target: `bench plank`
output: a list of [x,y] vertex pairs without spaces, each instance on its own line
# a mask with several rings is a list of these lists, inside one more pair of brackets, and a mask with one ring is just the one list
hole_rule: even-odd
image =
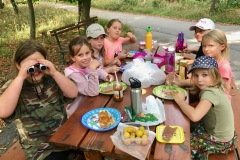
[[19,142],[18,140],[14,145],[5,152],[0,158],[0,160],[24,160],[26,159],[23,151]]

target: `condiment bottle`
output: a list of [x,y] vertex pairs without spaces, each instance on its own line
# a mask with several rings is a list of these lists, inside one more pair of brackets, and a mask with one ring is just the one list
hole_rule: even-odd
[[152,39],[151,28],[149,27],[147,27],[147,33],[145,37],[145,49],[153,50],[152,49]]
[[120,82],[119,84],[118,78],[115,70],[115,75],[117,83],[116,82],[113,86],[113,97],[114,101],[117,101],[118,102],[123,100],[123,86],[122,86]]
[[129,80],[131,88],[130,94],[131,96],[131,107],[132,107],[135,114],[139,114],[142,113],[142,95],[141,82],[137,79],[133,77],[130,77]]
[[165,73],[167,74],[171,72],[174,72],[175,70],[175,50],[173,46],[170,47],[165,49],[166,55],[166,57],[165,62],[166,60],[165,69]]
[[122,87],[121,83],[115,83],[113,86],[113,97],[114,101],[117,101],[118,102],[123,100],[123,85]]

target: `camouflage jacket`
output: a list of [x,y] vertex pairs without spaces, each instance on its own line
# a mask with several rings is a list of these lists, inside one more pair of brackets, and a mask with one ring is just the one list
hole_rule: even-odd
[[[60,151],[61,149],[51,146],[48,142],[51,137],[60,127],[67,119],[67,116],[64,107],[63,103],[70,103],[75,99],[70,99],[63,96],[62,92],[55,81],[51,76],[46,75],[39,84],[33,84],[26,80],[24,82],[20,96],[16,107],[14,112],[11,116],[6,119],[7,121],[11,120],[15,120],[16,122],[20,137],[20,143],[21,145],[27,160],[30,159],[38,160],[43,159],[47,156],[54,151]],[[11,79],[4,85],[0,91],[0,95],[5,91],[12,81]],[[37,96],[36,87],[39,91],[39,96]]]

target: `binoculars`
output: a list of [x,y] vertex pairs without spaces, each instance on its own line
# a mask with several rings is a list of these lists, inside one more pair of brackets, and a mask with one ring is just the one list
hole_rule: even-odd
[[41,71],[46,71],[47,69],[48,68],[44,65],[37,63],[39,64],[36,64],[28,68],[28,72],[31,74],[33,74],[35,71],[35,67],[39,68]]

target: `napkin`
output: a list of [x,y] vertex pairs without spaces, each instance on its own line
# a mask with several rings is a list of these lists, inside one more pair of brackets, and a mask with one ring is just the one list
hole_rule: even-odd
[[123,143],[122,137],[121,133],[127,125],[124,125],[126,124],[120,122],[117,128],[117,131],[111,136],[109,137],[111,138],[113,143],[116,147],[124,152],[125,152],[131,155],[136,158],[141,160],[145,160],[148,152],[154,140],[156,135],[155,132],[149,131],[149,137],[148,137],[150,141],[147,145],[137,145],[134,143],[130,143],[132,144],[128,146]]

